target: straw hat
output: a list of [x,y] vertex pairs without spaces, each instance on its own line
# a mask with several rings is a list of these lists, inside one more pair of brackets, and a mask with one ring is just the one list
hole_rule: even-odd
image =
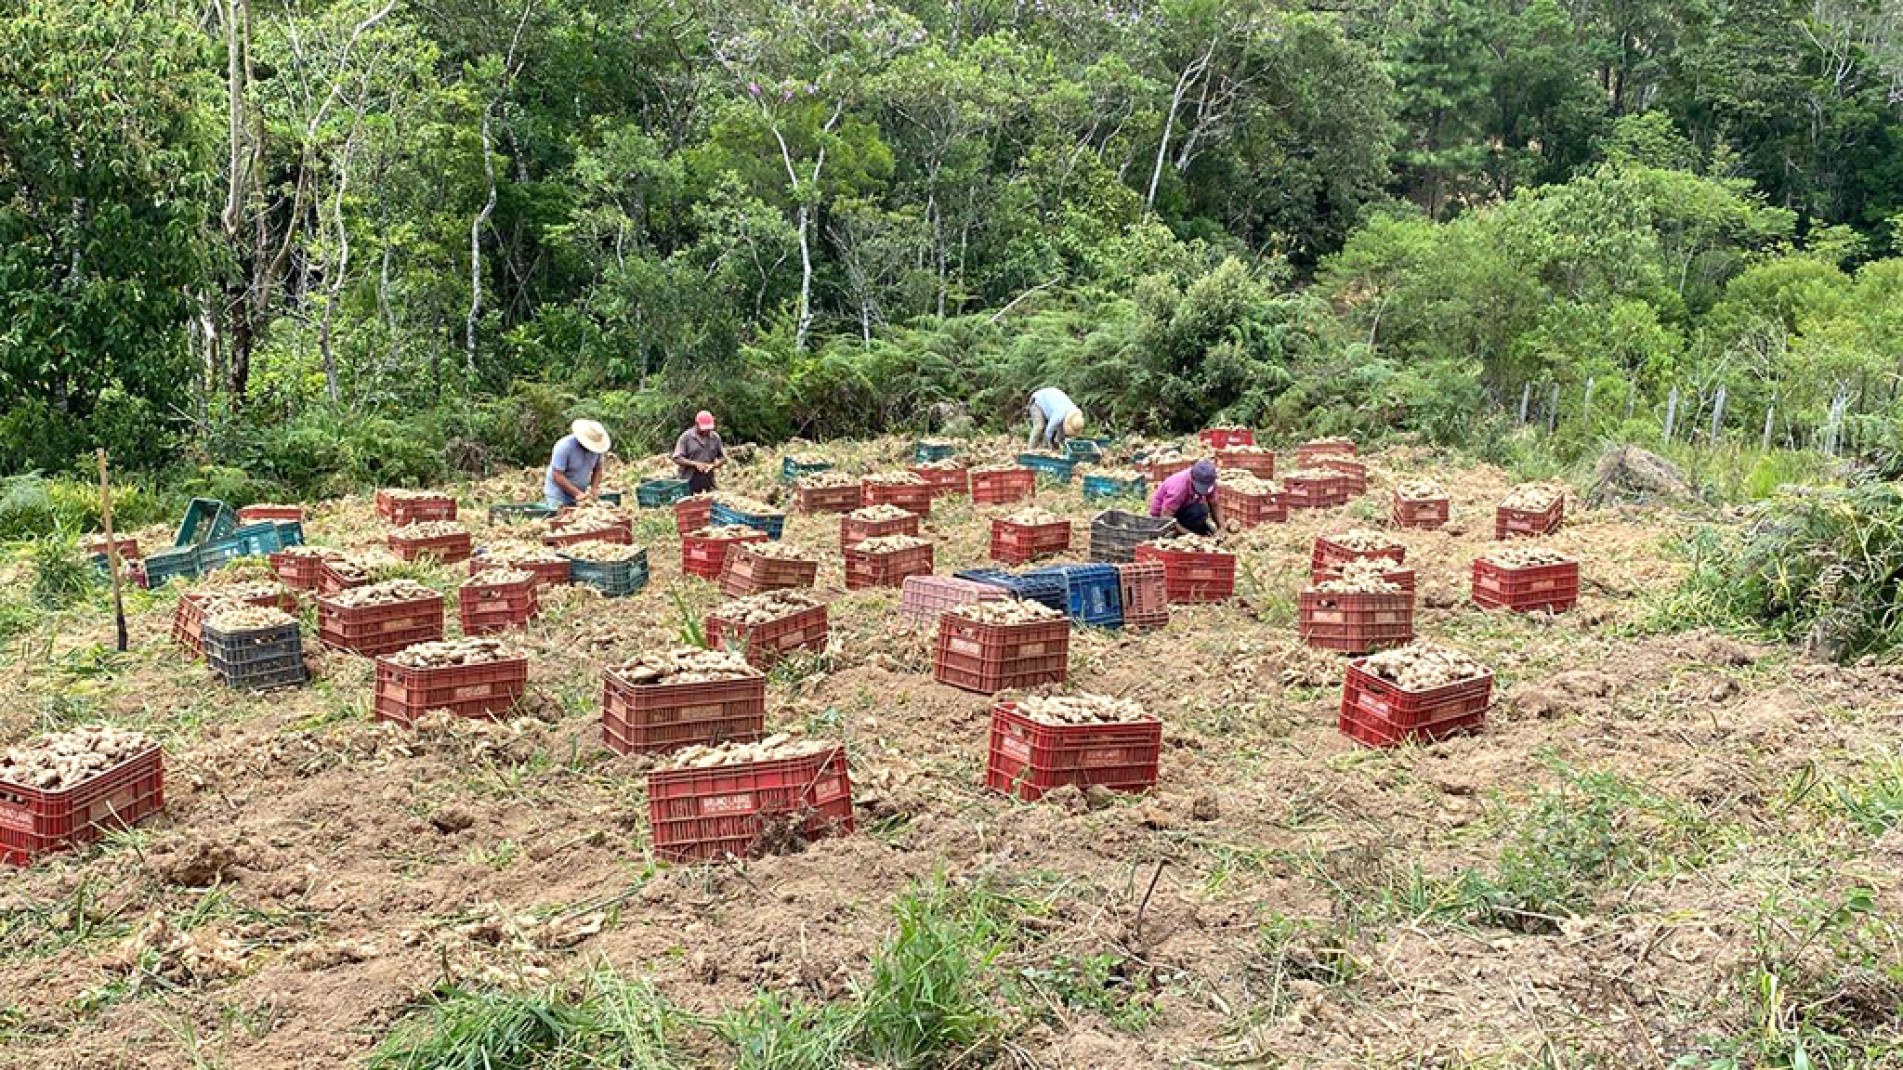
[[1073,409],[1065,418],[1063,427],[1066,435],[1073,437],[1078,436],[1082,431],[1085,425],[1085,417],[1081,411]]
[[609,434],[601,423],[590,420],[575,420],[571,426],[571,432],[582,445],[593,453],[604,454],[610,451],[612,443]]

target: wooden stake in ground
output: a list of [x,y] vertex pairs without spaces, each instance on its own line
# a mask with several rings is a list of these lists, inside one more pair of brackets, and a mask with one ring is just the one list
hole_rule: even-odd
[[128,650],[128,635],[121,588],[121,562],[114,533],[112,514],[112,504],[106,451],[100,447],[96,452],[99,470],[102,516],[108,567],[112,588],[116,634],[116,649],[122,653]]

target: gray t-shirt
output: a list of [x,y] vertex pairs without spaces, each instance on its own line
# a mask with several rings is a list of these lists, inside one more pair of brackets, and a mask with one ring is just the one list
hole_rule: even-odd
[[[703,435],[695,429],[689,429],[679,436],[672,457],[676,459],[684,459],[705,463],[720,459],[724,454],[722,440],[717,432],[710,431]],[[687,479],[696,474],[695,470],[677,465],[680,478]]]
[[572,433],[558,441],[553,451],[545,479],[545,500],[550,504],[564,506],[576,504],[574,498],[561,488],[554,478],[558,471],[574,486],[584,491],[588,489],[600,460],[601,455],[588,450]]

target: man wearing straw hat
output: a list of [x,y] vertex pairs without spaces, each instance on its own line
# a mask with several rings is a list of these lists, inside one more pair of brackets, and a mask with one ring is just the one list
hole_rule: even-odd
[[715,470],[725,462],[724,444],[715,430],[715,419],[711,413],[703,410],[696,415],[694,427],[685,431],[679,436],[671,458],[677,465],[680,478],[687,480],[689,493],[696,494],[714,490],[716,486]]
[[601,423],[590,420],[575,420],[571,426],[571,433],[560,440],[554,447],[546,473],[544,490],[546,504],[557,509],[573,506],[582,501],[594,499],[600,487],[604,468],[601,460],[611,449],[611,439]]
[[1045,387],[1031,394],[1028,410],[1031,425],[1028,448],[1037,449],[1041,442],[1048,449],[1062,453],[1066,439],[1080,435],[1085,425],[1085,415],[1063,391],[1055,387]]

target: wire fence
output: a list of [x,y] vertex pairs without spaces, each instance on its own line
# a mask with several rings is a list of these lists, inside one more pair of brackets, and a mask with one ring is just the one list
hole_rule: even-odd
[[[1832,384],[1831,400],[1821,421],[1773,394],[1764,404],[1761,422],[1754,414],[1741,415],[1732,407],[1732,392],[1728,384],[1692,387],[1672,386],[1654,415],[1659,442],[1748,444],[1754,436],[1759,450],[1810,450],[1834,457],[1851,454],[1894,436],[1897,414],[1893,384],[1884,412],[1866,411],[1871,392],[1863,386],[1840,381]],[[1590,377],[1581,385],[1567,389],[1554,380],[1524,381],[1518,399],[1517,425],[1542,430],[1550,437],[1567,428],[1593,429],[1618,417],[1618,412],[1602,402],[1596,410],[1597,377]],[[1642,417],[1638,392],[1626,384],[1623,420],[1628,427]]]

